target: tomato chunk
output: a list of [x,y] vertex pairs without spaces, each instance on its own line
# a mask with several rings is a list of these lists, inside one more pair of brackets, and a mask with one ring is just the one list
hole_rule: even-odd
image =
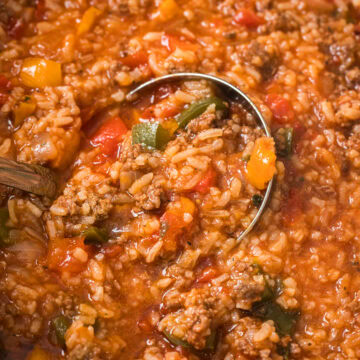
[[8,26],[8,35],[12,38],[18,40],[23,36],[25,29],[26,25],[23,19],[10,18],[10,20]]
[[181,234],[183,230],[190,226],[193,220],[193,217],[195,213],[195,204],[189,199],[185,197],[180,197],[180,199],[173,202],[169,203],[165,212],[160,219],[161,228],[160,233],[160,237],[165,241],[165,250],[175,250],[177,245],[176,240],[177,236]]
[[119,142],[121,142],[123,135],[125,135],[128,130],[126,126],[122,120],[118,117],[114,117],[109,120],[104,124],[102,125],[91,139],[91,144],[94,146],[101,146],[101,153],[103,157],[115,157],[117,150]]
[[238,11],[238,12],[235,16],[235,22],[239,24],[243,25],[249,28],[253,28],[258,26],[264,23],[265,21],[263,18],[254,13],[255,12],[249,9],[243,8]]
[[218,274],[218,272],[216,268],[212,266],[208,266],[210,267],[206,267],[200,274],[196,281],[198,283],[206,283],[210,281],[215,278]]
[[163,34],[161,38],[161,45],[165,47],[169,52],[175,51],[177,47],[178,48],[185,50],[196,51],[198,47],[196,44],[191,42],[183,36],[179,36],[170,34]]
[[8,91],[12,89],[12,84],[10,80],[5,76],[1,74],[0,75],[0,91]]
[[131,68],[135,68],[141,65],[144,65],[148,63],[148,56],[146,51],[141,50],[129,55],[128,55],[122,58],[120,58],[120,60],[122,64],[130,67]]
[[119,245],[115,244],[116,245],[112,245],[105,247],[104,251],[106,256],[106,257],[110,258],[114,258],[116,257],[123,252],[123,247]]
[[77,237],[73,238],[58,238],[50,240],[47,259],[47,262],[49,269],[59,272],[66,271],[72,273],[78,273],[84,270],[87,264],[88,259],[91,252],[91,246],[85,245],[84,241],[84,237]]
[[36,19],[40,21],[40,20],[44,20],[44,17],[46,8],[45,4],[45,0],[36,0],[35,2],[36,6],[35,15]]
[[211,166],[205,173],[202,179],[197,183],[193,189],[193,191],[195,191],[204,194],[209,192],[210,188],[214,186],[216,182],[216,179],[217,175],[213,168]]
[[280,123],[290,123],[294,121],[295,115],[294,111],[289,101],[281,96],[277,94],[268,94],[266,97],[265,101],[266,103],[269,107],[272,112],[275,119],[277,121]]

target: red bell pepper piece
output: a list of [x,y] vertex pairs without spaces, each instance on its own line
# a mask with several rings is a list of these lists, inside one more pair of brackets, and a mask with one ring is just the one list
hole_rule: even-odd
[[101,146],[101,154],[105,157],[115,157],[117,151],[118,145],[121,141],[123,136],[128,130],[126,126],[123,122],[119,117],[114,117],[109,120],[104,124],[102,125],[91,139],[91,144],[94,146]]

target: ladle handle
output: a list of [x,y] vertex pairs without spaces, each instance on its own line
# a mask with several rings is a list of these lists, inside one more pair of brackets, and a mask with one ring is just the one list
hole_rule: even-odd
[[50,198],[55,196],[57,189],[56,179],[54,173],[50,170],[40,165],[28,164],[18,162],[1,157],[0,158],[0,183],[12,187],[41,196],[46,196]]

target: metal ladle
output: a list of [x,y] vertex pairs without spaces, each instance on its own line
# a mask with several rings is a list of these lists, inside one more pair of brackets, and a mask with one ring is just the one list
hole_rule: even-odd
[[[38,195],[51,197],[55,196],[57,187],[55,177],[52,171],[42,166],[20,163],[0,157],[0,184],[2,184],[20,189]],[[260,112],[248,96],[236,87],[223,79],[214,76],[197,73],[176,73],[156,78],[142,84],[127,94],[127,101],[133,101],[142,91],[147,90],[154,86],[165,82],[185,80],[206,80],[214,84],[230,99],[241,104],[246,110],[254,116],[257,122],[263,129],[267,137],[271,137],[270,131],[265,121]],[[255,216],[249,225],[239,236],[237,240],[239,241],[251,231],[261,216],[268,202],[273,184],[273,179],[268,183],[262,203]]]
[[[153,79],[140,85],[128,93],[127,98],[128,101],[132,101],[136,99],[142,91],[147,90],[154,86],[171,81],[192,80],[205,80],[210,82],[217,86],[224,94],[227,97],[233,101],[239,103],[250,113],[254,116],[257,122],[263,129],[267,137],[271,137],[271,133],[262,115],[255,105],[246,94],[230,83],[220,78],[210,75],[198,73],[175,73],[173,74],[167,75]],[[238,242],[244,238],[253,228],[261,216],[268,202],[273,184],[273,179],[271,179],[267,186],[263,200],[260,207],[248,227],[238,236],[237,240]]]

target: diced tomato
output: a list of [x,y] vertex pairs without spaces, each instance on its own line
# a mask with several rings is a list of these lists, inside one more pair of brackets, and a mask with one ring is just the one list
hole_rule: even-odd
[[91,139],[91,144],[94,146],[101,146],[101,154],[103,158],[112,157],[113,159],[116,155],[119,143],[121,142],[123,135],[125,135],[128,130],[126,126],[123,122],[119,117],[114,117],[109,120],[104,124],[102,125]]
[[156,105],[156,109],[160,112],[159,117],[163,118],[172,117],[177,114],[179,113],[180,109],[179,110],[179,105],[169,101],[166,99],[165,99],[157,104]]
[[170,212],[165,212],[160,219],[161,227],[161,233],[162,239],[164,243],[164,249],[168,251],[175,251],[177,247],[177,237],[181,234],[183,230],[188,224],[185,224],[183,218],[180,216]]
[[122,58],[120,58],[120,60],[122,64],[130,67],[131,68],[135,68],[141,65],[144,65],[148,63],[148,56],[146,51],[141,50],[134,53],[135,54],[128,55]]
[[103,174],[105,175],[108,174],[110,168],[112,164],[112,162],[108,160],[105,159],[105,155],[104,154],[100,154],[100,156],[98,156],[94,162],[94,165],[96,165],[96,169],[94,170],[98,173]]
[[146,119],[151,120],[154,116],[154,109],[157,103],[166,98],[171,94],[175,92],[178,88],[177,84],[171,83],[167,83],[169,84],[164,84],[153,88],[150,94],[146,94],[135,101],[136,111],[139,115],[138,118]]
[[161,38],[161,45],[165,47],[169,52],[173,52],[177,48],[184,49],[182,50],[187,50],[196,51],[198,47],[195,43],[192,42],[184,36],[182,35],[179,36],[170,34],[163,34]]
[[236,23],[243,25],[249,28],[253,28],[258,26],[264,23],[265,21],[263,18],[254,13],[255,12],[249,9],[243,8],[242,8],[236,14],[234,19]]
[[140,118],[146,120],[150,120],[154,118],[155,117],[154,113],[154,109],[155,107],[156,106],[152,105],[148,107],[141,113],[141,114]]
[[196,281],[198,283],[205,283],[210,281],[215,278],[218,274],[217,268],[210,266],[204,269],[199,276]]
[[177,114],[179,110],[177,105],[173,103],[167,101],[166,98],[177,90],[177,86],[173,84],[166,84],[160,86],[156,88],[152,91],[151,96],[147,96],[143,97],[137,105],[139,109],[144,109],[140,114],[141,119],[153,119],[155,116],[154,112],[156,107],[161,110],[161,117],[168,117]]
[[91,246],[85,245],[83,237],[76,237],[72,238],[58,238],[50,240],[47,259],[47,262],[49,269],[60,272],[66,271],[72,273],[78,273],[82,271],[86,268],[88,259],[91,254],[92,250]]
[[23,36],[25,29],[26,25],[24,20],[22,18],[18,19],[14,18],[10,18],[8,25],[8,35],[12,38],[18,40]]
[[189,198],[185,197],[180,197],[180,199],[169,203],[165,212],[160,219],[161,226],[160,233],[160,237],[164,240],[164,249],[171,251],[175,250],[177,246],[177,237],[187,228],[192,224],[192,218],[195,213],[195,205]]
[[123,247],[120,245],[115,245],[117,244],[113,245],[112,245],[105,247],[105,255],[109,258],[114,258],[116,257],[123,252]]
[[45,0],[35,0],[36,7],[35,14],[36,19],[40,21],[43,20],[44,20],[45,11],[46,9],[45,4]]
[[174,233],[182,229],[186,226],[187,226],[187,223],[185,223],[183,218],[182,213],[176,214],[172,212],[168,211],[162,215],[160,221],[163,226],[163,230],[164,230],[166,234]]
[[196,184],[192,190],[203,194],[208,193],[211,187],[215,186],[217,174],[216,173],[212,167],[210,167],[204,175],[202,179]]
[[290,123],[294,121],[295,115],[294,111],[289,101],[281,96],[277,94],[268,94],[266,97],[265,101],[266,103],[269,107],[272,112],[275,119],[277,121],[280,123]]
[[12,89],[12,84],[10,80],[5,76],[1,74],[0,75],[0,91],[8,91]]
[[158,231],[153,234],[149,236],[144,237],[143,236],[139,242],[140,246],[144,248],[149,248],[153,247],[155,243],[159,241],[159,233]]
[[161,115],[159,115],[163,118],[171,117],[179,113],[179,108],[177,104],[166,102],[166,104],[165,105],[161,104]]

